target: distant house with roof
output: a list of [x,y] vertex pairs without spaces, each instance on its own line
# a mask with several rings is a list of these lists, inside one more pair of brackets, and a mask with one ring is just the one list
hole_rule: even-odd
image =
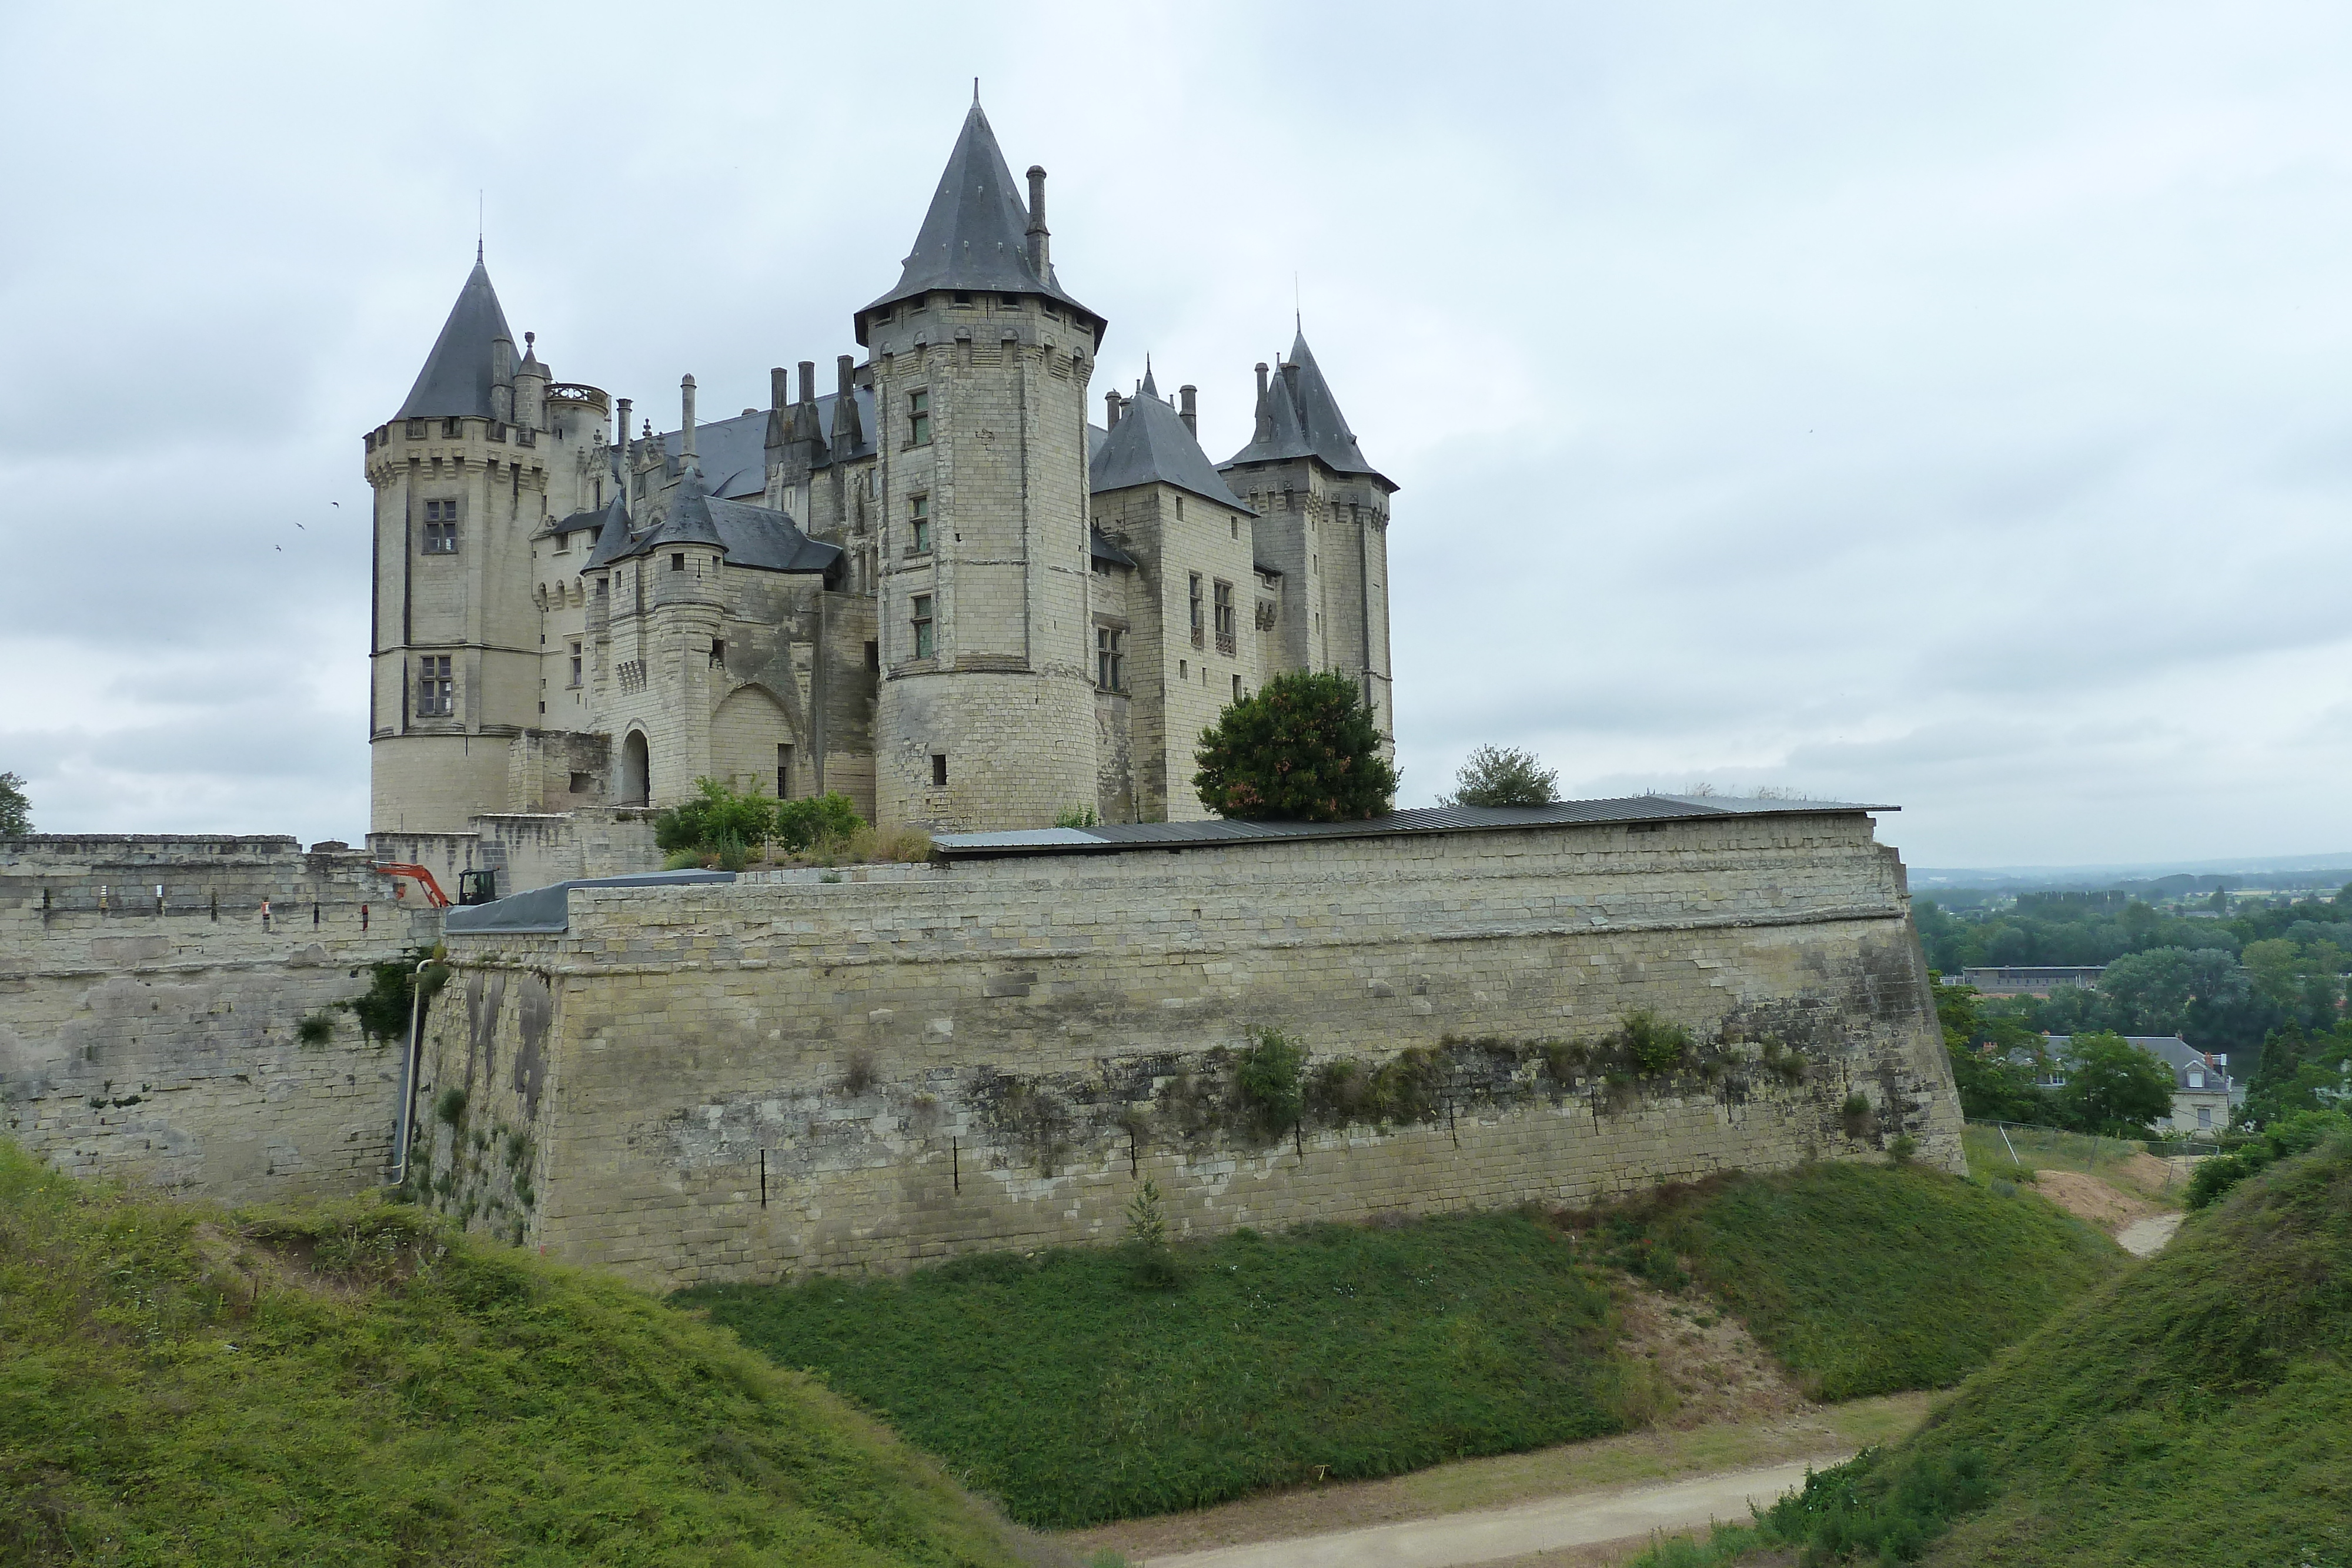
[[1964,967],[1958,980],[1989,996],[2047,995],[2055,990],[2073,988],[2095,988],[2105,966]]
[[[2245,1088],[2228,1073],[2228,1055],[2201,1051],[2177,1036],[2160,1037],[2125,1036],[2126,1042],[2158,1058],[2172,1070],[2175,1083],[2171,1115],[2157,1120],[2158,1132],[2219,1133],[2231,1126],[2235,1108],[2245,1101]],[[2043,1083],[2047,1088],[2064,1085],[2072,1036],[2046,1037],[2054,1069]]]

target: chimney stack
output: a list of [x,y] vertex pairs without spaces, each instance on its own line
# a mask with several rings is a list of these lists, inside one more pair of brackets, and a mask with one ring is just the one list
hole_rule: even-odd
[[853,355],[842,354],[836,360],[837,388],[834,431],[835,455],[845,459],[862,444],[862,430],[856,393],[856,366]]
[[790,405],[789,386],[789,372],[782,367],[771,367],[771,411],[781,410]]
[[1105,391],[1107,429],[1115,430],[1119,421],[1121,409],[1121,400],[1114,386]]
[[1269,393],[1269,368],[1266,362],[1261,361],[1255,365],[1257,391],[1255,413],[1255,427],[1254,441],[1262,443],[1270,439],[1273,433],[1273,423]]
[[513,423],[515,389],[513,384],[516,364],[513,343],[510,339],[500,335],[492,341],[490,401],[492,419],[501,423]]
[[1046,171],[1040,165],[1032,165],[1026,172],[1029,188],[1029,218],[1026,235],[1029,264],[1042,283],[1046,279],[1049,267],[1049,230],[1046,226],[1045,188]]
[[629,425],[633,402],[626,398],[617,399],[616,411],[617,445],[621,454],[625,476],[628,469],[631,445]]
[[1197,387],[1191,384],[1180,386],[1180,417],[1187,429],[1197,440]]
[[696,425],[696,379],[689,373],[683,377],[680,384],[682,416],[680,460],[682,468],[697,466]]
[[814,361],[799,361],[798,366],[801,386],[801,402],[805,405],[814,405],[818,400]]

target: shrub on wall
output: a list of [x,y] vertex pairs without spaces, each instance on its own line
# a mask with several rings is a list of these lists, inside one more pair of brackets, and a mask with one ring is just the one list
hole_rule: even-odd
[[1236,1084],[1258,1132],[1268,1134],[1283,1132],[1298,1123],[1304,1105],[1303,1084],[1305,1051],[1278,1030],[1259,1030],[1253,1044],[1240,1054],[1236,1068]]
[[850,841],[866,828],[849,798],[841,792],[780,801],[754,793],[740,792],[719,779],[698,778],[695,797],[656,815],[656,844],[670,855],[670,864],[715,858],[729,869],[740,869],[753,850],[772,845],[796,853],[817,846]]

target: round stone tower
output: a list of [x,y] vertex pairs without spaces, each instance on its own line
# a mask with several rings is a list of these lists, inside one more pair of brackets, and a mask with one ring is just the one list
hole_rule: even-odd
[[974,102],[898,286],[857,314],[856,338],[867,350],[877,419],[881,570],[878,594],[880,684],[876,719],[876,803],[881,823],[964,830],[1041,827],[1097,800],[1097,745],[1089,597],[1087,386],[1105,321],[1063,291],[1051,265],[1043,204],[1044,170],[1032,167],[1024,206],[983,113]]

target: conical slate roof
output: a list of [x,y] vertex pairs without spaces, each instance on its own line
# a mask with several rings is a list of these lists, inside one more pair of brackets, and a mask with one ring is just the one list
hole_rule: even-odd
[[681,479],[667,513],[663,521],[621,554],[629,556],[650,553],[659,549],[689,544],[726,549],[713,518],[708,492],[698,467],[689,466]]
[[1156,482],[1165,483],[1251,516],[1256,514],[1234,496],[1175,410],[1160,399],[1149,371],[1139,394],[1126,404],[1120,419],[1094,454],[1090,465],[1090,491],[1099,493]]
[[482,260],[478,257],[409,395],[395,417],[491,417],[492,344],[499,339],[513,340]]
[[1296,336],[1289,359],[1269,383],[1253,442],[1219,466],[1226,469],[1241,464],[1316,456],[1337,473],[1367,475],[1389,482],[1365,460],[1327,382],[1301,332]]
[[[1049,260],[1042,276],[1029,264],[1027,242],[1028,211],[982,110],[975,99],[896,287],[869,303],[867,310],[935,289],[1045,294],[1094,319],[1098,332],[1103,319],[1063,291]],[[859,312],[858,341],[865,342],[864,311]]]
[[630,520],[622,495],[617,492],[604,509],[595,543],[583,570],[600,567],[626,553],[630,540]]

